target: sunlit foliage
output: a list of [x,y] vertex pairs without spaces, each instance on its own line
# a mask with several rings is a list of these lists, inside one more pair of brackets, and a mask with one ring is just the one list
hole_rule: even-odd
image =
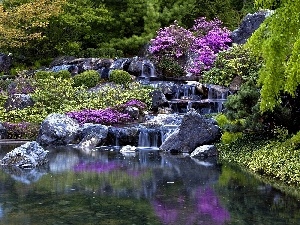
[[253,34],[248,43],[248,46],[258,55],[263,57],[264,65],[260,71],[259,76],[259,83],[262,87],[261,92],[261,102],[260,107],[262,111],[272,110],[281,103],[281,94],[285,92],[294,96],[296,94],[296,90],[300,82],[300,10],[300,1],[286,0],[279,1],[273,0],[256,0],[256,5],[260,7],[269,8],[277,7],[273,15],[267,18],[257,31]]

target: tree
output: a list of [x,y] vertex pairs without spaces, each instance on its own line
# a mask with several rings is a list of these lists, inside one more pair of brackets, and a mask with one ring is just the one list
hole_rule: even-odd
[[263,58],[264,64],[259,73],[259,78],[258,82],[261,86],[261,100],[260,107],[261,111],[274,110],[282,101],[281,97],[283,93],[297,96],[297,88],[300,83],[300,17],[300,1],[288,0],[267,0],[255,0],[256,6],[266,8],[277,8],[271,16],[267,18],[257,31],[252,35],[247,44],[255,53]]
[[5,4],[0,4],[0,49],[9,50],[14,48],[18,48],[22,47],[26,45],[31,41],[36,40],[40,40],[44,38],[43,32],[42,31],[48,26],[50,18],[57,15],[61,12],[63,4],[67,1],[63,0],[34,0],[32,1],[19,1],[20,5],[17,0],[11,5],[7,3]]

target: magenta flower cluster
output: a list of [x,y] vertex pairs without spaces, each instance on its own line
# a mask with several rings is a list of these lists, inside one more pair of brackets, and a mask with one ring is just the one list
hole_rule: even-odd
[[66,115],[73,119],[75,119],[78,123],[82,124],[87,123],[94,123],[106,125],[110,125],[124,123],[133,121],[129,114],[125,113],[121,113],[123,109],[129,106],[135,106],[142,110],[146,108],[146,104],[138,100],[134,99],[132,99],[125,103],[114,108],[99,109],[86,109],[79,111],[73,111],[66,113]]
[[176,22],[171,26],[160,29],[157,33],[157,37],[151,40],[149,50],[158,60],[163,56],[167,56],[176,59],[180,57],[185,57],[189,56],[192,61],[189,66],[185,68],[186,72],[192,73],[194,75],[199,75],[202,71],[210,69],[216,57],[216,55],[219,51],[226,50],[231,42],[230,36],[230,32],[227,28],[222,27],[222,23],[218,18],[208,22],[204,16],[195,20],[193,27],[189,30],[179,26]]
[[144,103],[136,99],[133,99],[128,101],[123,105],[126,107],[136,107],[140,109],[141,110],[142,110],[146,109],[147,105]]
[[95,110],[97,109],[87,109],[79,111],[67,112],[67,116],[74,119],[79,122],[78,123],[82,124],[87,123],[94,123],[106,125],[110,125],[115,124],[127,122],[131,121],[131,117],[128,114],[122,113],[116,110],[111,108],[106,108],[108,109]]
[[10,139],[35,139],[38,133],[39,129],[39,125],[27,122],[13,123],[7,122],[3,122],[2,125],[6,128],[9,140]]

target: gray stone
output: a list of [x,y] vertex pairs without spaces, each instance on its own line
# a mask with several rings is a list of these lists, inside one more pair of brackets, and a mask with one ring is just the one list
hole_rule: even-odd
[[4,124],[0,123],[0,139],[6,139],[8,137],[7,130],[3,125]]
[[37,139],[37,142],[41,144],[42,146],[55,145],[62,145],[73,144],[77,142],[79,130],[79,126],[78,122],[65,115],[61,114],[57,114],[55,113],[48,116],[47,116],[45,120],[42,122]]
[[129,115],[132,119],[137,120],[139,118],[140,114],[139,109],[137,107],[129,106],[128,107],[127,106],[123,112],[124,113]]
[[32,141],[34,142],[28,142],[13,150],[5,155],[1,161],[1,165],[4,166],[14,166],[24,168],[34,168],[38,166],[42,165],[48,162],[47,156],[48,152],[48,151],[43,149],[36,141]]
[[166,151],[183,152],[190,153],[196,148],[204,144],[210,144],[216,141],[220,138],[221,133],[220,132],[220,128],[216,125],[215,121],[211,119],[207,119],[193,110],[191,110],[184,116],[181,124],[178,129],[171,134],[162,144],[159,149]]
[[217,148],[213,145],[203,145],[198,147],[191,153],[190,157],[191,156],[192,157],[206,157],[217,156]]
[[20,109],[25,109],[23,108],[29,107],[34,105],[34,101],[33,100],[29,95],[25,94],[12,94],[14,95],[10,95],[4,105],[6,110],[8,111]]
[[261,10],[253,14],[247,14],[243,19],[238,29],[234,30],[231,34],[231,38],[233,43],[242,44],[244,44],[247,40],[254,32],[257,28],[258,29],[261,24],[268,16],[272,15],[273,11],[269,10]]
[[106,145],[121,146],[129,145],[136,146],[138,145],[139,133],[139,128],[135,127],[109,127],[108,132],[107,138]]
[[106,140],[108,132],[108,127],[104,125],[98,124],[84,124],[83,128],[80,129],[80,140],[81,140],[77,147],[82,148],[91,148],[96,147],[102,144],[103,144],[104,140]]
[[152,99],[152,109],[155,111],[157,111],[159,107],[166,106],[170,105],[169,104],[168,101],[166,97],[162,92],[163,91],[157,90],[156,90],[151,93]]

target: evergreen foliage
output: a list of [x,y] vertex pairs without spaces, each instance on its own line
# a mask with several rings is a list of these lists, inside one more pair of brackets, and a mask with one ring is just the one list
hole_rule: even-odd
[[74,86],[76,87],[83,86],[88,88],[95,87],[98,83],[100,79],[100,75],[97,71],[93,70],[86,70],[88,71],[84,71],[84,72],[74,76],[73,78],[74,82]]
[[109,75],[109,81],[114,82],[116,84],[124,85],[126,86],[132,81],[132,77],[131,76],[128,72],[121,70],[112,70]]
[[239,76],[244,82],[250,80],[256,80],[258,76],[258,72],[261,67],[261,60],[257,60],[253,53],[243,45],[235,45],[226,51],[222,51],[218,53],[215,61],[210,70],[204,72],[201,77],[200,82],[214,84],[228,87],[231,83],[235,77]]

